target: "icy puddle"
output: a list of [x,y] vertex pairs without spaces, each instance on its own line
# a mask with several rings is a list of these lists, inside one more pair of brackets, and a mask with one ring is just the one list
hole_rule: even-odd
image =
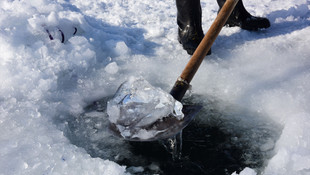
[[268,160],[273,156],[275,143],[281,133],[282,128],[268,118],[256,113],[244,110],[234,106],[226,105],[222,102],[208,101],[203,97],[191,97],[191,99],[185,99],[183,103],[187,104],[195,102],[203,105],[203,109],[196,117],[183,131],[182,142],[178,142],[178,149],[182,150],[180,159],[173,158],[171,150],[167,149],[167,140],[148,142],[132,142],[126,141],[112,135],[108,128],[108,117],[105,111],[107,102],[110,98],[103,99],[91,105],[85,110],[86,112],[78,116],[66,116],[61,123],[66,135],[73,144],[84,149],[93,157],[98,157],[104,159],[109,159],[127,167],[127,171],[133,174],[215,174],[213,175],[230,174],[241,171],[246,167],[254,168],[257,172],[262,171]]

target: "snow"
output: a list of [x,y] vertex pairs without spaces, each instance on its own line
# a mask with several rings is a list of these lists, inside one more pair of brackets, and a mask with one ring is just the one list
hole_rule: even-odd
[[[105,140],[105,145],[100,150],[101,157],[95,156],[69,137],[68,121],[79,121],[79,117],[93,101],[112,96],[120,85],[131,76],[136,77],[141,76],[155,87],[159,87],[168,92],[187,62],[189,57],[179,44],[177,40],[176,11],[174,1],[99,0],[55,0],[42,0],[22,1],[1,0],[0,5],[0,163],[1,174],[126,174],[129,170],[114,162],[124,154],[129,154],[126,150],[126,143],[110,139],[109,134],[102,128],[108,119],[102,119],[100,114],[89,113],[89,117],[99,122],[94,126],[102,130],[98,134],[88,127],[87,134],[81,132],[76,135],[83,137],[89,136],[92,140]],[[197,95],[204,104],[216,103],[218,108],[228,114],[245,114],[237,116],[202,119],[208,126],[220,121],[223,130],[230,133],[235,133],[239,136],[233,139],[237,143],[241,140],[247,140],[248,144],[267,153],[266,164],[260,171],[265,175],[284,174],[304,175],[310,173],[310,135],[308,131],[310,124],[310,53],[309,49],[310,37],[310,2],[306,0],[263,0],[261,1],[244,1],[245,5],[251,14],[269,17],[272,26],[266,30],[255,32],[244,31],[237,28],[224,28],[212,48],[212,55],[205,59],[192,82],[192,94]],[[205,33],[218,11],[216,1],[202,0],[203,18],[203,28]],[[240,174],[245,175],[255,174],[256,170],[247,168]],[[275,132],[269,138],[263,137],[266,130]],[[142,172],[142,167],[131,167],[131,171]],[[61,43],[60,29],[65,34],[65,42]],[[50,40],[47,29],[54,38]]]
[[156,127],[151,127],[157,122],[161,122],[165,118],[175,118],[178,120],[182,120],[184,116],[182,112],[183,107],[181,103],[173,98],[168,92],[166,92],[159,88],[154,87],[148,82],[142,78],[130,77],[128,81],[124,82],[118,89],[116,93],[112,99],[107,102],[107,111],[108,117],[110,122],[116,126],[122,137],[131,139],[132,138],[148,139],[155,137],[158,133],[165,132],[167,129],[159,129]]

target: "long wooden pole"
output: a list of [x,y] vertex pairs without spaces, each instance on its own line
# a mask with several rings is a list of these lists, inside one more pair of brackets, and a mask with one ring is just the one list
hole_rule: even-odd
[[189,87],[189,85],[194,76],[206,55],[210,49],[212,45],[222,29],[231,13],[238,2],[238,0],[226,0],[225,4],[224,4],[219,13],[202,40],[184,69],[180,76],[175,83],[170,93],[176,100],[181,101],[181,100]]

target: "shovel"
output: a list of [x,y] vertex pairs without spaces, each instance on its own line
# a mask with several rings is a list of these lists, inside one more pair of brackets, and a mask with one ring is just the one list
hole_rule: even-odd
[[[217,37],[228,18],[232,12],[238,1],[239,0],[226,0],[226,1],[219,13],[197,48],[178,79],[171,90],[170,93],[176,100],[181,101],[186,92],[190,86],[190,83],[198,69],[203,60],[210,49],[213,43]],[[201,106],[184,105],[182,112],[184,113],[184,117],[181,121],[172,117],[167,117],[167,119],[163,121],[155,123],[152,127],[154,130],[154,127],[159,131],[158,134],[151,138],[146,139],[136,138],[124,138],[125,140],[134,141],[152,141],[156,140],[169,138],[176,135],[186,127],[198,112],[201,108]],[[122,137],[119,132],[115,125],[111,124],[110,129],[118,136]]]

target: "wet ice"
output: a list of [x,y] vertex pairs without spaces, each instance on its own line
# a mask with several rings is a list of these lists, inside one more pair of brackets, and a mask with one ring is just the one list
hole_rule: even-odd
[[120,86],[113,99],[108,102],[107,107],[107,112],[109,117],[109,121],[116,126],[123,138],[137,138],[146,139],[151,138],[155,136],[159,133],[166,131],[164,130],[159,130],[149,127],[156,122],[161,120],[165,117],[174,117],[180,120],[184,117],[182,110],[182,104],[174,99],[170,94],[166,92],[159,88],[152,87],[145,79],[132,77]]

